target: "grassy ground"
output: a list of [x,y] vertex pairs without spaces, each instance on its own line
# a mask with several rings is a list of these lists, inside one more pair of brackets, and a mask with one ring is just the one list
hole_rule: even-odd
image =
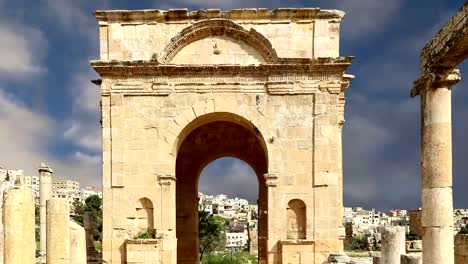
[[257,255],[246,252],[230,253],[232,252],[221,252],[223,253],[211,254],[206,254],[204,255],[201,263],[204,264],[258,264]]

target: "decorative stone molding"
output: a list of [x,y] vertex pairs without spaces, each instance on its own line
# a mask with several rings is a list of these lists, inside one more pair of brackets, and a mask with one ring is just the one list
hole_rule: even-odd
[[170,63],[177,53],[186,46],[191,43],[205,38],[211,36],[224,36],[235,39],[235,40],[244,42],[259,52],[260,55],[264,58],[267,63],[273,63],[277,61],[278,57],[269,40],[252,28],[250,31],[245,30],[243,27],[227,19],[213,19],[199,22],[182,30],[178,35],[171,39],[171,41],[165,49],[159,61],[162,63]]
[[276,174],[267,173],[263,175],[266,181],[266,186],[269,187],[277,187],[278,183],[278,175]]
[[317,82],[313,83],[306,83],[298,81],[283,81],[281,82],[270,82],[266,83],[267,90],[269,94],[275,95],[294,94],[309,94],[318,92],[318,89],[319,85]]
[[158,175],[157,178],[160,185],[164,185],[169,186],[173,184],[176,180],[176,177],[174,175],[168,174],[160,174],[162,175]]
[[100,25],[118,22],[132,24],[153,22],[162,23],[167,22],[198,21],[208,19],[219,19],[244,20],[255,23],[265,23],[277,21],[288,22],[309,21],[315,19],[334,19],[340,21],[343,17],[345,13],[338,10],[322,10],[319,8],[282,8],[270,11],[271,10],[260,8],[248,8],[244,9],[235,9],[227,11],[222,11],[219,9],[211,9],[194,11],[190,12],[186,9],[179,9],[161,10],[157,9],[135,10],[111,10],[109,11],[99,10],[94,13]]
[[411,91],[411,97],[414,97],[418,95],[421,95],[424,91],[440,87],[453,86],[461,80],[461,76],[458,69],[453,69],[450,73],[446,74],[442,74],[438,72],[431,72],[423,73],[414,83],[413,89]]
[[251,65],[170,65],[160,64],[157,60],[141,61],[106,61],[94,60],[90,62],[95,71],[103,77],[112,77],[117,78],[143,76],[153,77],[162,76],[180,76],[184,77],[203,76],[217,76],[224,75],[231,76],[235,73],[238,76],[250,77],[269,76],[284,76],[293,74],[310,76],[319,75],[338,78],[342,80],[344,71],[349,67],[354,57],[337,57],[335,58],[317,58],[313,59],[295,58],[279,58],[277,62],[273,64]]

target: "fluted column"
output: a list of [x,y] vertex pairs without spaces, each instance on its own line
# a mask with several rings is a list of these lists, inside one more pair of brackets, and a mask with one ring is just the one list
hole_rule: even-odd
[[421,146],[422,172],[422,225],[424,230],[423,239],[423,264],[454,264],[453,209],[452,180],[452,141],[451,108],[451,87],[461,79],[458,70],[454,70],[450,73],[442,76],[431,72],[426,79],[425,84],[420,91],[421,98],[422,140]]
[[40,254],[43,258],[46,253],[46,201],[52,198],[52,175],[53,171],[50,167],[43,164],[42,163],[39,169],[40,191],[40,249]]

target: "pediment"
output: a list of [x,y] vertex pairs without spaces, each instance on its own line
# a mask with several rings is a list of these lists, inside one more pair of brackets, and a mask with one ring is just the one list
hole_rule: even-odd
[[257,65],[267,63],[259,52],[245,42],[224,36],[211,36],[206,38],[192,42],[180,50],[171,61],[170,64],[197,64],[201,65],[218,64],[251,65]]

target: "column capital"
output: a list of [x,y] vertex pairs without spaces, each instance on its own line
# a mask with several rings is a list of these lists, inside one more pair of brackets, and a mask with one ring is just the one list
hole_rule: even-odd
[[266,181],[266,186],[269,187],[276,187],[278,184],[278,176],[277,174],[267,173],[263,175]]
[[42,162],[38,170],[40,172],[38,173],[44,172],[53,173],[53,171],[51,167],[43,163]]
[[446,71],[438,70],[434,69],[434,70],[423,72],[420,76],[414,83],[413,87],[411,91],[411,97],[416,97],[414,96],[420,95],[425,91],[436,88],[441,87],[449,87],[454,85],[460,81],[461,77],[460,73],[458,69],[454,69],[447,73]]
[[175,175],[169,174],[159,174],[158,176],[157,174],[157,179],[160,185],[165,185],[169,186],[173,184],[172,183],[176,181],[176,179]]

